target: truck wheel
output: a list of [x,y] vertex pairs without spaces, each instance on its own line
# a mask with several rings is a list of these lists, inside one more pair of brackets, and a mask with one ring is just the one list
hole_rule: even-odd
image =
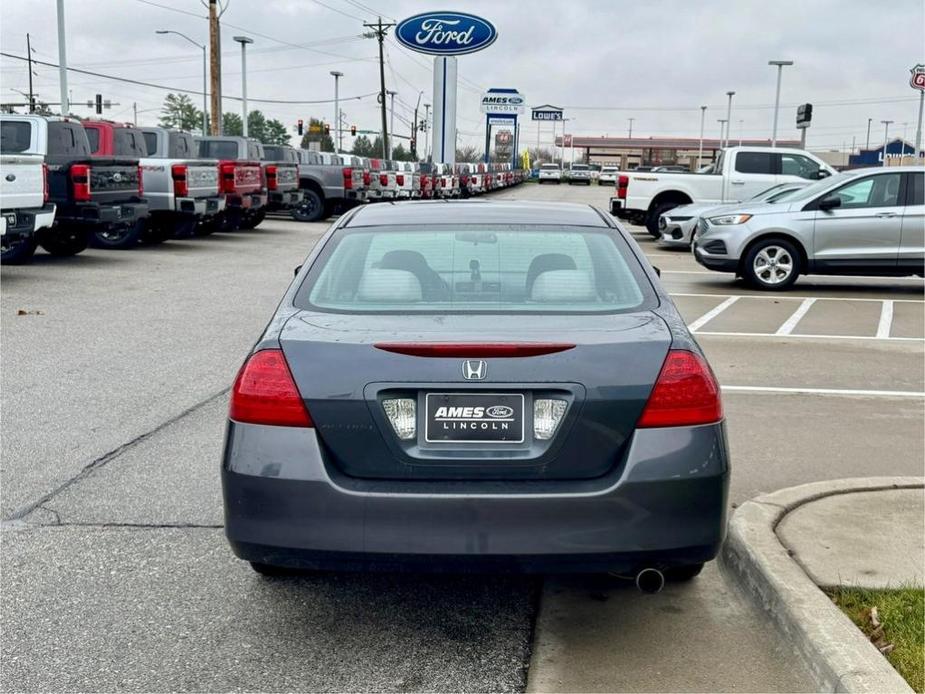
[[38,244],[33,238],[27,238],[7,246],[0,247],[0,263],[12,265],[23,264],[31,262]]
[[216,231],[221,232],[232,232],[238,230],[241,226],[244,215],[242,208],[231,208],[225,210],[222,214],[217,215],[216,226]]
[[646,217],[645,225],[651,236],[656,239],[660,238],[661,234],[658,227],[659,216],[669,210],[679,206],[682,203],[670,202],[664,202],[655,206]]
[[90,239],[89,232],[78,226],[71,229],[59,225],[50,233],[43,234],[39,239],[40,244],[50,255],[61,257],[72,256],[80,253],[88,247]]
[[153,219],[149,219],[140,237],[140,242],[145,245],[157,245],[173,237],[173,227],[171,223],[165,220],[157,220]]
[[746,254],[741,268],[742,274],[748,283],[758,289],[773,291],[785,290],[794,284],[801,271],[801,256],[793,244],[783,239],[770,238],[761,240],[752,246]]
[[172,237],[176,239],[185,238],[190,238],[194,236],[198,221],[196,217],[183,217],[173,223]]
[[296,221],[303,222],[312,222],[319,221],[324,213],[324,205],[319,195],[314,191],[310,189],[305,189],[303,201],[291,211],[291,215]]
[[134,248],[138,243],[146,227],[146,220],[138,220],[133,223],[126,225],[112,226],[101,231],[94,232],[93,237],[93,243],[94,247],[117,250],[124,250]]
[[266,210],[262,209],[252,213],[247,213],[242,219],[239,228],[244,229],[253,229],[260,225],[264,221],[266,214]]

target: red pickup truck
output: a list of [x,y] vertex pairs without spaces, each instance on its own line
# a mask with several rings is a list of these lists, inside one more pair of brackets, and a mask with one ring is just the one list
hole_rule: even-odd
[[263,221],[268,203],[268,190],[261,158],[261,146],[256,140],[238,136],[210,136],[195,138],[199,148],[198,157],[218,160],[220,189],[226,197],[225,211],[202,223],[197,228],[197,235],[204,235],[217,231],[232,231],[236,229],[253,229]]

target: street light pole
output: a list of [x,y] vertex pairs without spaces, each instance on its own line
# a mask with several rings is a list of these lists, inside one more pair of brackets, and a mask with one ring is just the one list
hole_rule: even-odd
[[881,123],[884,124],[885,128],[884,140],[882,156],[882,166],[887,166],[887,156],[888,134],[889,125],[893,123],[893,120],[882,120]]
[[67,63],[66,48],[65,23],[64,0],[57,0],[57,26],[58,40],[59,64],[60,106],[62,115],[68,115],[70,111],[67,77]]
[[702,165],[703,145],[704,136],[705,114],[708,106],[701,106],[701,113],[700,136],[698,154],[697,165],[697,169],[700,169]]
[[727,91],[728,101],[726,125],[726,135],[725,146],[728,146],[729,142],[729,138],[731,127],[731,112],[732,98],[735,93],[734,91]]
[[232,39],[241,44],[242,72],[242,133],[244,137],[248,137],[248,123],[247,100],[246,75],[246,45],[254,42],[253,39],[245,36],[236,36]]
[[209,134],[207,122],[207,46],[204,44],[200,44],[184,34],[180,32],[172,30],[156,30],[155,34],[163,35],[170,34],[174,34],[179,36],[201,49],[203,54],[203,89],[202,128],[202,132],[204,136]]
[[717,119],[717,121],[720,125],[721,130],[720,131],[720,149],[723,149],[724,145],[725,129],[725,125],[728,121],[725,119]]
[[342,132],[340,119],[339,100],[339,78],[343,76],[343,73],[335,70],[328,73],[334,77],[335,87],[334,93],[335,101],[335,138],[337,142],[336,151],[339,152],[342,150]]
[[772,60],[767,63],[772,66],[777,66],[777,81],[775,103],[773,119],[772,138],[771,146],[776,148],[776,144],[778,121],[779,109],[782,74],[782,67],[793,65],[793,60]]
[[628,138],[632,140],[633,121],[634,123],[635,118],[630,118],[628,119],[629,123],[629,127]]
[[870,132],[871,128],[872,118],[868,118],[867,131],[865,149],[868,150],[870,149]]

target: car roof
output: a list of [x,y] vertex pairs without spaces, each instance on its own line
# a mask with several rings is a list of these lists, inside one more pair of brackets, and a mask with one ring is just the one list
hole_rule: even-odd
[[399,203],[370,205],[359,208],[343,226],[348,227],[430,224],[510,224],[609,227],[599,212],[591,206],[573,203],[548,203],[532,201],[492,201],[478,200],[446,201],[412,201]]
[[869,167],[847,170],[841,173],[863,174],[867,175],[879,173],[887,174],[888,173],[922,173],[922,166],[906,165],[905,166]]

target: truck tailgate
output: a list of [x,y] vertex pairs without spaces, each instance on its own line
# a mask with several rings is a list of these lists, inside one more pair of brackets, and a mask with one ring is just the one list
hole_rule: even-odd
[[4,210],[34,208],[41,208],[44,202],[44,188],[43,157],[39,155],[3,155],[0,159],[0,168],[4,172],[0,180],[0,198]]
[[187,166],[187,177],[189,196],[195,198],[212,197],[217,195],[219,191],[219,180],[218,161],[209,162],[192,161],[190,162],[185,162]]

